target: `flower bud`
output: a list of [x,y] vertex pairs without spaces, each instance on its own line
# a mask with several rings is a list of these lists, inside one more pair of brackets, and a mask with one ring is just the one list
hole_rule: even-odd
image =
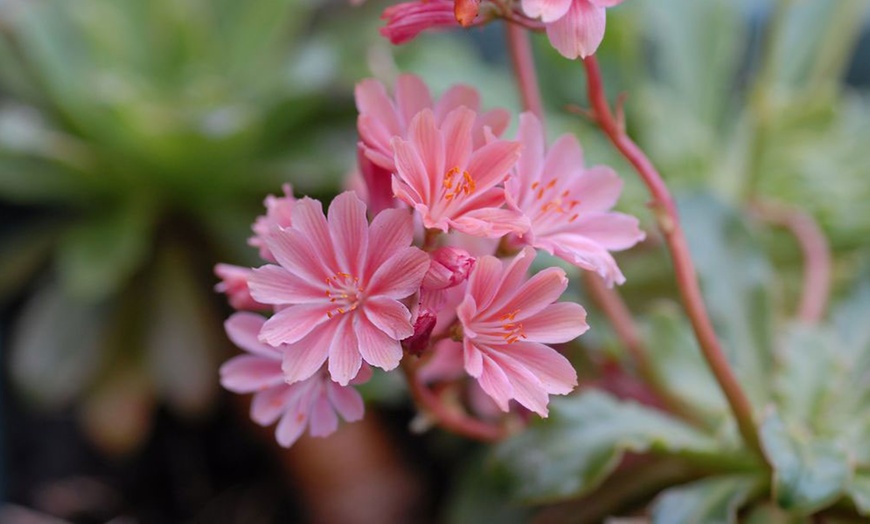
[[418,355],[427,349],[431,335],[437,321],[436,315],[428,309],[421,309],[418,314],[414,322],[414,334],[403,340],[404,347],[412,354]]
[[466,280],[476,260],[467,251],[452,247],[442,247],[432,252],[430,266],[422,282],[423,289],[436,290],[449,288],[457,285]]
[[250,311],[267,309],[267,306],[258,302],[252,298],[248,286],[248,279],[252,271],[251,269],[227,264],[217,264],[214,269],[215,274],[222,280],[215,287],[215,291],[226,294],[230,305],[237,310]]

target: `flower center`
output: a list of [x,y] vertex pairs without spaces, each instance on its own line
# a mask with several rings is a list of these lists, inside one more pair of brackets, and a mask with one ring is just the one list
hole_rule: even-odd
[[511,344],[521,339],[527,339],[523,329],[523,324],[514,321],[515,317],[520,312],[520,308],[513,311],[500,317],[500,321],[502,322],[502,327],[505,332],[502,337],[507,344]]
[[580,200],[568,199],[569,194],[569,190],[566,189],[552,197],[555,192],[556,178],[542,186],[538,181],[531,184],[530,188],[535,194],[535,199],[542,202],[540,208],[540,216],[551,214],[559,214],[569,216],[568,221],[573,223],[578,217],[580,213],[571,213],[574,207],[580,204]]
[[467,171],[462,171],[457,167],[453,167],[445,173],[442,184],[447,191],[445,195],[445,200],[450,200],[462,194],[467,195],[473,193],[476,188],[476,184],[474,180]]
[[360,284],[360,279],[347,273],[339,272],[332,276],[325,279],[327,286],[325,294],[331,304],[335,304],[336,308],[327,312],[327,317],[331,318],[336,315],[340,315],[350,311],[354,311],[358,306],[363,297],[364,289]]

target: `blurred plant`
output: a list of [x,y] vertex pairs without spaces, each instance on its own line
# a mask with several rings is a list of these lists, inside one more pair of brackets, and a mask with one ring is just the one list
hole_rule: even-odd
[[[0,105],[0,200],[29,209],[32,220],[0,239],[0,301],[35,283],[12,334],[10,374],[15,384],[32,400],[48,408],[77,404],[87,432],[107,450],[128,451],[147,435],[152,408],[165,400],[174,411],[188,415],[200,413],[210,405],[217,383],[218,318],[208,294],[210,267],[219,256],[242,261],[251,255],[239,249],[250,216],[263,195],[316,164],[319,176],[307,178],[305,186],[316,191],[335,185],[347,157],[319,154],[335,122],[353,117],[351,99],[326,96],[336,78],[340,57],[304,38],[315,7],[297,0],[258,0],[242,2],[223,0],[86,0],[75,2],[41,0],[33,2],[5,2],[0,8],[0,76],[6,96]],[[290,175],[285,166],[291,157],[298,169]]]

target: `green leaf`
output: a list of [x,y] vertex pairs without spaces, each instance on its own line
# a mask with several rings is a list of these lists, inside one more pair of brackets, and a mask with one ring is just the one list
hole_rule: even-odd
[[513,481],[512,492],[517,498],[529,500],[557,500],[586,493],[602,482],[618,464],[625,451],[640,452],[652,451],[667,454],[717,454],[717,444],[713,439],[683,423],[664,414],[633,402],[622,402],[601,391],[589,390],[576,396],[552,399],[550,417],[500,445],[496,450],[496,459],[505,469]]
[[725,399],[700,351],[691,328],[679,310],[673,307],[659,306],[648,318],[648,334],[645,338],[650,352],[654,357],[651,362],[661,380],[663,386],[685,401],[689,405],[715,419],[722,420],[730,417],[730,410]]
[[762,405],[769,396],[769,379],[772,368],[773,319],[772,315],[773,305],[768,288],[772,285],[773,271],[744,224],[734,210],[710,194],[695,194],[679,200],[679,206],[690,249],[702,282],[704,298],[718,335],[740,381],[752,403],[757,406]]
[[445,523],[454,524],[476,524],[487,521],[503,524],[520,524],[529,522],[531,518],[531,508],[520,506],[510,502],[507,496],[508,487],[506,479],[502,478],[487,464],[484,456],[476,456],[467,462],[456,482],[452,482],[448,499]]
[[31,400],[47,408],[58,408],[75,399],[89,383],[99,369],[103,354],[102,335],[105,325],[104,308],[94,303],[82,301],[71,296],[55,283],[46,283],[41,286],[25,305],[20,318],[14,327],[12,337],[10,371],[13,383]]
[[90,299],[104,298],[117,291],[145,261],[153,240],[151,236],[152,212],[142,200],[115,211],[93,216],[71,228],[60,243],[58,257],[58,268],[65,287],[74,295]]
[[659,72],[661,80],[681,103],[680,115],[690,114],[707,128],[717,128],[726,114],[733,90],[732,81],[738,68],[743,62],[745,48],[748,41],[745,18],[732,0],[659,0],[643,4],[647,22],[646,28],[656,51],[654,55],[655,70]]
[[848,489],[848,493],[855,505],[861,515],[870,516],[870,472],[863,472],[855,475]]
[[845,450],[836,442],[815,438],[802,434],[786,425],[775,410],[771,410],[761,425],[760,434],[764,451],[774,471],[773,497],[782,508],[805,516],[825,507],[844,494],[852,473],[849,457]]
[[763,486],[763,482],[759,476],[751,475],[732,475],[708,478],[685,485],[669,489],[658,497],[652,508],[652,524],[733,524],[737,522],[737,512],[746,503],[749,498]]
[[746,516],[744,524],[811,524],[811,518],[792,515],[788,514],[780,508],[770,503],[755,506]]
[[148,363],[154,383],[159,395],[181,414],[192,416],[200,414],[209,408],[217,391],[217,348],[221,347],[216,336],[219,331],[219,322],[206,294],[212,291],[206,287],[200,287],[190,269],[188,256],[179,245],[169,245],[162,250],[153,278],[150,316],[147,322],[145,341]]
[[3,269],[0,273],[0,305],[26,285],[37,271],[43,267],[44,260],[49,256],[51,246],[56,236],[56,229],[47,224],[20,226],[13,232],[0,238],[0,265]]

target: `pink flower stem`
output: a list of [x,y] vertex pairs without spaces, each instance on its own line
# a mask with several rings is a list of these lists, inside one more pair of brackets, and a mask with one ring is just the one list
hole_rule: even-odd
[[[582,272],[584,285],[595,302],[608,319],[617,335],[631,356],[641,377],[652,389],[667,408],[690,422],[701,424],[700,418],[683,402],[667,390],[649,360],[647,350],[640,337],[630,311],[617,291],[606,286],[600,278],[590,272]],[[522,27],[514,24],[507,24],[507,38],[518,87],[520,91],[524,109],[532,112],[544,123],[543,106],[528,34]]]
[[510,54],[522,100],[522,104],[525,109],[534,113],[536,117],[543,122],[543,107],[528,32],[521,26],[511,23],[506,23],[507,37]]
[[493,442],[501,440],[509,434],[504,427],[489,424],[468,416],[460,410],[451,408],[444,404],[439,397],[417,378],[417,363],[412,363],[410,357],[406,356],[402,361],[401,365],[407,381],[409,389],[418,407],[428,413],[441,427],[474,440],[485,442]]
[[787,228],[793,234],[799,245],[804,257],[803,278],[803,289],[797,315],[800,320],[809,324],[816,324],[823,318],[829,298],[832,260],[829,245],[823,232],[813,218],[808,214],[798,209],[775,203],[755,200],[752,205],[752,209],[758,217],[767,222]]
[[724,394],[735,417],[741,434],[747,446],[763,458],[751,405],[735,376],[720,345],[705,307],[686,239],[680,223],[675,203],[661,176],[640,148],[625,134],[622,123],[615,117],[608,103],[604,89],[600,68],[594,55],[582,60],[587,73],[587,93],[596,121],[615,147],[633,166],[647,187],[653,199],[650,205],[654,213],[672,256],[679,293],[704,357]]

